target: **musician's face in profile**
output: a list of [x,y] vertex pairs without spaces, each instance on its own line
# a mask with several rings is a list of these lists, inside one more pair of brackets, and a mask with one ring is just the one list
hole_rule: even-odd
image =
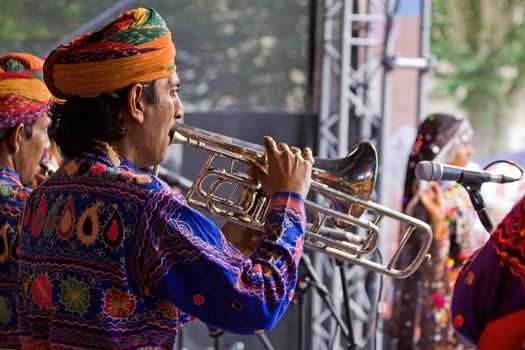
[[144,157],[147,163],[142,165],[150,166],[158,164],[162,162],[166,154],[170,141],[170,130],[172,130],[175,124],[175,120],[183,117],[183,107],[177,92],[180,85],[180,79],[175,72],[172,76],[156,80],[153,85],[156,90],[156,97],[155,101],[148,101],[145,98],[144,121],[144,126],[146,134],[148,154]]
[[475,152],[475,151],[471,142],[463,142],[456,146],[456,152],[454,158],[450,164],[451,165],[461,167],[465,167],[468,163],[470,159],[474,156]]
[[23,185],[30,182],[36,174],[39,168],[40,161],[44,153],[44,148],[49,147],[48,126],[50,122],[49,117],[45,115],[34,122],[32,126],[32,134],[30,138],[26,138],[24,131],[22,129],[22,136],[20,140],[19,149],[14,158],[15,168],[20,175],[20,179]]

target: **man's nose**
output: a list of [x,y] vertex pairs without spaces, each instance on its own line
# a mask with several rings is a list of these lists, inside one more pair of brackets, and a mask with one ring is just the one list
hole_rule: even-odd
[[179,102],[175,107],[174,119],[182,119],[184,116],[184,111],[182,103]]
[[47,132],[44,135],[44,149],[48,150],[49,148],[50,150],[51,144],[48,134],[47,133]]

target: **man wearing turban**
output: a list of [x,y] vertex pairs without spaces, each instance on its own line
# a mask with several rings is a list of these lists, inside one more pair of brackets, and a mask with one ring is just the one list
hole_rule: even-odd
[[47,116],[48,104],[51,96],[43,80],[42,60],[32,55],[23,53],[11,53],[0,57],[0,349],[20,348],[16,311],[17,247],[17,229],[22,213],[24,203],[31,190],[23,186],[28,184],[36,174],[45,148],[48,143],[47,128],[50,120]]
[[248,258],[242,255],[213,223],[187,205],[183,197],[154,176],[138,173],[137,168],[159,164],[164,158],[174,130],[176,119],[183,116],[182,104],[177,93],[180,82],[174,62],[175,48],[165,22],[154,10],[141,8],[126,12],[95,33],[84,35],[54,50],[47,58],[44,67],[45,81],[52,94],[63,101],[52,103],[50,132],[66,159],[57,172],[29,196],[22,223],[19,247],[20,265],[19,322],[23,349],[68,348],[87,349],[173,349],[178,328],[187,313],[215,327],[240,334],[255,334],[269,330],[278,321],[293,297],[305,226],[304,197],[308,192],[311,170],[309,149],[302,150],[265,139],[268,156],[268,170],[255,170],[257,178],[271,198],[264,228],[255,250]]

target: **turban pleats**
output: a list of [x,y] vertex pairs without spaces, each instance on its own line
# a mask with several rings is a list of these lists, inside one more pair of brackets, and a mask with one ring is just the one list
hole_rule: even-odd
[[170,32],[164,21],[154,10],[141,8],[126,12],[99,31],[92,34],[87,34],[73,40],[68,44],[62,45],[52,52],[46,60],[44,68],[46,83],[54,96],[64,99],[74,96],[81,97],[96,97],[103,93],[115,91],[135,83],[143,83],[172,75],[176,68],[174,64],[175,49]]
[[11,53],[0,57],[0,128],[4,129],[12,127],[20,123],[24,123],[31,122],[37,119],[47,112],[51,95],[46,86],[43,80],[43,72],[42,68],[43,62],[40,58],[26,53]]

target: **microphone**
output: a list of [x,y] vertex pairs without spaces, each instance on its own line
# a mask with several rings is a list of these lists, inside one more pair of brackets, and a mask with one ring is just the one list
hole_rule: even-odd
[[467,182],[484,183],[484,182],[507,183],[519,180],[521,178],[513,178],[508,176],[492,174],[486,171],[474,170],[448,165],[442,164],[438,162],[430,161],[421,161],[416,165],[415,172],[417,178],[421,180],[430,181],[456,181],[460,183]]

